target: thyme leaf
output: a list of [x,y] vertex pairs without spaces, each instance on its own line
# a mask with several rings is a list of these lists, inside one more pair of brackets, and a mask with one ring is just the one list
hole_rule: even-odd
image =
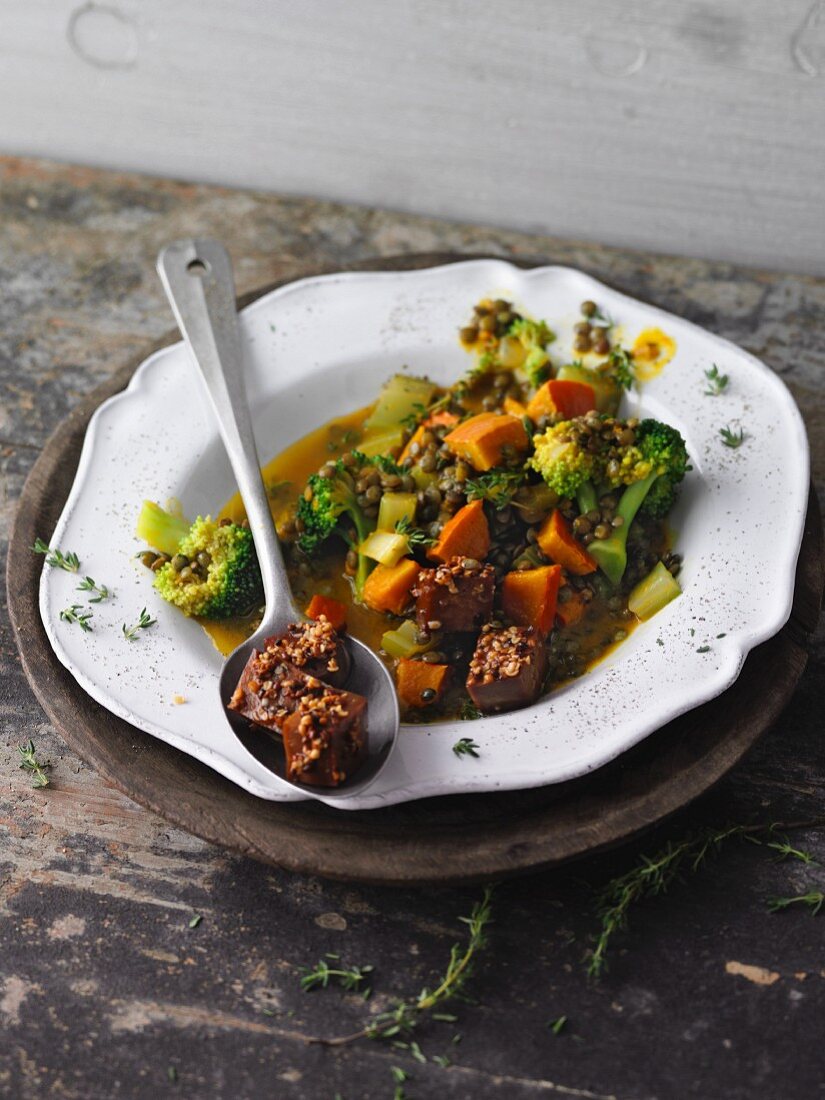
[[498,510],[507,507],[523,481],[525,476],[523,471],[492,470],[473,480],[469,480],[464,484],[468,501],[480,499],[489,502]]
[[460,720],[467,721],[478,719],[483,716],[472,700],[468,696],[462,703],[460,711]]
[[741,445],[745,438],[745,432],[740,427],[738,431],[734,431],[729,425],[720,429],[719,433],[725,446],[734,449],[738,449]]
[[93,616],[92,611],[84,610],[81,604],[72,604],[71,606],[60,611],[59,616],[60,620],[78,625],[85,632],[92,632],[92,627],[89,622]]
[[714,363],[711,368],[704,372],[707,383],[707,387],[704,391],[704,395],[709,396],[719,396],[727,387],[729,380],[729,376],[725,374],[721,374],[717,365]]
[[65,554],[57,548],[52,549],[41,538],[36,538],[34,544],[31,548],[33,552],[45,555],[46,564],[71,572],[78,572],[80,561],[77,555],[70,551]]
[[96,594],[88,599],[90,603],[99,603],[111,597],[114,594],[104,585],[98,585],[92,578],[87,576],[81,582],[77,587],[78,591],[93,592]]
[[613,347],[609,354],[610,373],[616,385],[620,388],[626,390],[631,389],[636,380],[634,363],[632,355],[627,349],[620,347]]
[[44,770],[52,767],[49,763],[40,763],[37,759],[35,746],[31,738],[26,745],[18,745],[18,750],[21,760],[19,767],[32,774],[32,786],[36,788],[44,788],[49,786],[50,782],[49,778],[45,775]]
[[129,627],[124,623],[122,627],[123,635],[127,640],[132,641],[137,638],[139,630],[147,628],[155,624],[157,620],[151,617],[145,607],[141,612],[138,621]]
[[369,965],[361,967],[341,968],[330,967],[326,959],[320,959],[314,968],[303,967],[300,982],[302,989],[307,992],[318,987],[326,988],[333,979],[347,991],[360,990],[362,983],[366,981],[368,974],[372,972],[373,967]]
[[426,533],[423,529],[413,526],[408,517],[405,516],[396,522],[395,528],[396,532],[406,536],[408,544],[411,548],[416,546],[423,547],[433,545],[437,540]]
[[821,891],[811,891],[806,894],[793,897],[776,897],[769,900],[768,905],[769,911],[773,913],[786,909],[793,905],[802,904],[810,908],[812,916],[816,916],[825,902],[825,894]]
[[470,738],[463,737],[456,742],[452,747],[452,751],[456,756],[460,757],[468,755],[479,759],[478,744]]

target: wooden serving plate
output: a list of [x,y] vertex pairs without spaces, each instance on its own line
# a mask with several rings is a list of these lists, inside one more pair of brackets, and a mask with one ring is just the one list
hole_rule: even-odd
[[[668,724],[609,765],[574,781],[533,790],[435,798],[367,812],[342,812],[313,801],[281,804],[257,799],[198,762],[111,714],[88,696],[58,661],[45,635],[37,604],[42,558],[30,552],[35,538],[54,529],[73,481],[87,424],[97,405],[126,386],[140,361],[179,337],[172,333],[128,362],[74,410],[47,442],[23,489],[9,547],[7,579],[9,613],[27,677],[44,710],[67,744],[111,783],[139,803],[204,839],[290,870],[346,880],[401,885],[487,880],[555,865],[625,842],[690,802],[724,776],[775,721],[790,698],[807,663],[805,640],[817,626],[825,584],[825,557],[819,503],[811,490],[790,621],[777,635],[750,653],[736,683],[723,695]],[[454,255],[422,254],[356,263],[349,270],[409,270],[468,258]],[[280,283],[246,296],[238,303],[244,306]]]

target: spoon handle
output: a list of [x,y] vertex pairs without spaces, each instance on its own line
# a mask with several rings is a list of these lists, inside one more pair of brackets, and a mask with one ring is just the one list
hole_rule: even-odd
[[296,616],[288,580],[263,481],[243,379],[243,359],[231,262],[228,254],[220,242],[210,239],[186,239],[169,244],[158,254],[157,269],[177,322],[208,392],[252,532],[261,569],[267,610],[271,614],[276,608],[286,623]]

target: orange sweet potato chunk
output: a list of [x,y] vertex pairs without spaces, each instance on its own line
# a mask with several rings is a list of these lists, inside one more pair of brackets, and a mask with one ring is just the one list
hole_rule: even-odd
[[567,600],[563,602],[557,602],[556,611],[556,621],[562,627],[568,627],[573,625],[579,621],[583,616],[587,608],[587,604],[580,593],[571,590],[571,594]]
[[451,671],[450,665],[433,664],[401,658],[396,669],[396,682],[399,699],[405,707],[422,707],[431,706],[440,700],[449,682]]
[[470,418],[457,426],[445,437],[445,441],[452,452],[466,461],[476,470],[482,472],[507,463],[508,458],[526,453],[529,447],[528,435],[520,418],[512,415],[484,412]]
[[316,621],[323,615],[335,630],[341,632],[346,628],[347,614],[346,607],[341,601],[315,593],[306,609],[306,614],[309,619]]
[[489,528],[481,500],[475,500],[461,509],[445,523],[438,540],[426,553],[431,560],[445,562],[457,555],[483,561],[489,550],[491,542]]
[[527,406],[527,415],[535,421],[544,416],[561,415],[566,419],[583,415],[596,408],[595,393],[593,387],[585,383],[563,380],[550,380],[540,387]]
[[410,600],[410,592],[418,577],[421,568],[412,558],[403,558],[394,566],[378,564],[368,577],[364,585],[363,596],[364,603],[373,610],[401,615]]
[[545,637],[552,630],[555,620],[558,594],[562,570],[558,564],[527,570],[511,572],[504,577],[502,584],[502,609],[512,624],[519,626],[532,626]]
[[545,521],[539,530],[537,539],[540,549],[551,560],[575,575],[583,575],[595,572],[598,566],[595,560],[571,533],[569,526],[559,510],[555,509]]
[[441,410],[432,415],[419,425],[403,449],[397,460],[399,464],[411,457],[411,448],[414,443],[420,444],[426,430],[432,427],[441,425],[450,426],[458,422],[458,416],[445,410]]

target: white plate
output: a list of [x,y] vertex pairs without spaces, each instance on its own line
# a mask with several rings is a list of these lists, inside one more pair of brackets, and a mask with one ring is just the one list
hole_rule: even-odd
[[[446,384],[455,381],[470,364],[455,335],[476,300],[489,295],[511,298],[530,314],[547,319],[558,334],[556,356],[567,356],[580,301],[594,298],[622,328],[625,345],[647,326],[659,325],[677,341],[677,356],[624,412],[654,415],[677,426],[686,439],[693,464],[672,521],[685,562],[680,578],[684,592],[587,675],[523,711],[474,721],[403,727],[392,760],[375,786],[342,807],[364,809],[439,794],[525,788],[567,780],[603,765],[673,718],[723,692],[736,679],[748,651],[780,630],[789,616],[808,491],[808,448],[801,417],[783,383],[758,360],[721,338],[615,291],[572,269],[552,267],[523,271],[504,262],[482,260],[405,273],[351,273],[298,281],[264,296],[242,312],[247,381],[260,455],[267,460],[320,423],[373,401],[382,382],[402,366]],[[126,391],[103,403],[90,422],[75,481],[51,543],[80,554],[82,572],[115,589],[116,600],[94,606],[93,634],[59,620],[60,609],[83,598],[74,575],[45,566],[39,601],[46,632],[60,660],[90,695],[115,714],[202,761],[257,796],[280,801],[303,797],[270,774],[232,737],[218,704],[219,655],[200,627],[169,608],[153,593],[150,574],[136,559],[135,521],[142,499],[180,499],[188,516],[217,511],[233,492],[233,480],[210,412],[181,343],[158,352],[140,366]],[[120,630],[146,605],[159,622],[130,644]],[[704,371],[714,362],[731,380],[723,396],[705,397]],[[745,428],[746,440],[737,451],[723,446],[718,429],[728,424]],[[480,745],[478,760],[453,754],[453,742],[468,734]]]

